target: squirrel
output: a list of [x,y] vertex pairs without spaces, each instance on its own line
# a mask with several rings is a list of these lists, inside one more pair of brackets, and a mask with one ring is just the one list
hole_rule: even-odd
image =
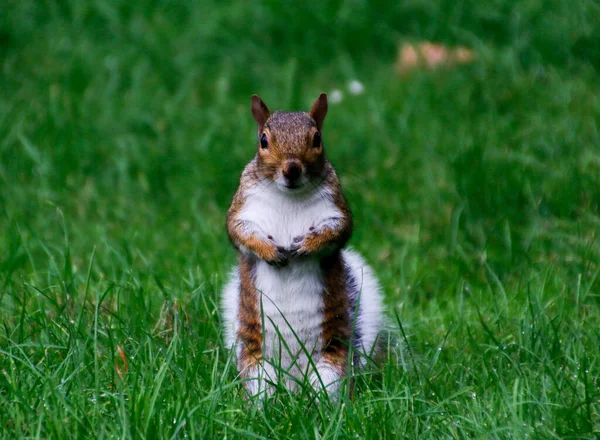
[[328,108],[327,95],[322,92],[308,112],[271,112],[259,96],[253,94],[251,109],[258,126],[257,154],[245,168],[227,216],[227,230],[231,241],[239,252],[239,261],[223,290],[223,303],[226,343],[236,350],[239,373],[250,396],[271,396],[278,382],[293,390],[306,379],[317,392],[324,390],[331,396],[337,396],[341,379],[350,373],[350,366],[363,367],[376,350],[378,335],[382,326],[382,303],[381,288],[372,270],[357,252],[344,248],[351,236],[353,225],[352,216],[335,171],[324,152],[322,130]]

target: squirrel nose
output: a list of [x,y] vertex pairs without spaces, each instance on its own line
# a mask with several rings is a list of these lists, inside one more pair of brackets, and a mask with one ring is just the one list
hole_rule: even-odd
[[286,180],[290,182],[294,182],[299,179],[302,173],[302,169],[301,165],[294,161],[289,161],[285,166],[283,170],[283,174]]

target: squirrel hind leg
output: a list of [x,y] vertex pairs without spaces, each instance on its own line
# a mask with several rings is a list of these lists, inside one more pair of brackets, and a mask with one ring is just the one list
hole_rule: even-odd
[[365,367],[367,360],[375,355],[378,336],[382,329],[383,323],[383,302],[380,284],[372,269],[356,251],[345,249],[342,254],[346,271],[346,279],[351,308],[351,326],[353,337],[353,347],[357,352],[354,357],[356,366]]
[[229,278],[223,289],[222,300],[223,322],[224,324],[226,348],[232,348],[236,342],[236,337],[238,329],[238,320],[237,318],[239,305],[240,283],[239,269],[237,265],[229,274]]

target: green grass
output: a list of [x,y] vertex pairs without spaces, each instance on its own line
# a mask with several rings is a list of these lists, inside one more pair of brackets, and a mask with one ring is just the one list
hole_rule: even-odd
[[[600,434],[600,84],[599,3],[581,0],[465,1],[351,2],[329,1],[285,6],[279,3],[110,1],[70,2],[20,0],[0,6],[0,433],[5,438],[348,438],[598,438]],[[367,92],[331,106],[324,132],[325,147],[340,175],[355,216],[356,231],[351,242],[372,263],[384,286],[393,342],[377,369],[359,374],[355,398],[316,404],[310,394],[289,395],[282,389],[267,406],[248,405],[220,331],[219,291],[236,257],[225,233],[224,217],[242,169],[255,152],[254,123],[250,114],[250,95],[258,92],[272,109],[307,109],[320,91],[343,90],[353,78],[362,81]],[[398,42],[424,39],[470,46],[478,52],[475,64],[457,69],[396,77],[393,67]]]

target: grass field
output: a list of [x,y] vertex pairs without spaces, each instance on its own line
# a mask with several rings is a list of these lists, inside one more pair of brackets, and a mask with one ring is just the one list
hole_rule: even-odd
[[[548,438],[600,438],[600,82],[600,5],[593,0],[449,1],[303,2],[294,7],[278,2],[60,1],[10,0],[0,6],[0,431],[3,438],[425,438]],[[250,112],[250,95],[258,92],[272,109],[307,109],[321,91],[344,90],[344,101],[331,105],[324,132],[325,147],[343,182],[357,225],[351,242],[373,265],[384,286],[391,343],[378,368],[359,374],[355,398],[316,404],[310,394],[289,395],[282,389],[267,406],[248,405],[220,331],[219,292],[236,255],[224,231],[224,217],[243,167],[255,153],[255,127]],[[465,45],[477,51],[476,63],[459,68],[397,76],[393,68],[399,43],[423,40]],[[350,80],[360,80],[366,93],[354,97],[346,92]]]

